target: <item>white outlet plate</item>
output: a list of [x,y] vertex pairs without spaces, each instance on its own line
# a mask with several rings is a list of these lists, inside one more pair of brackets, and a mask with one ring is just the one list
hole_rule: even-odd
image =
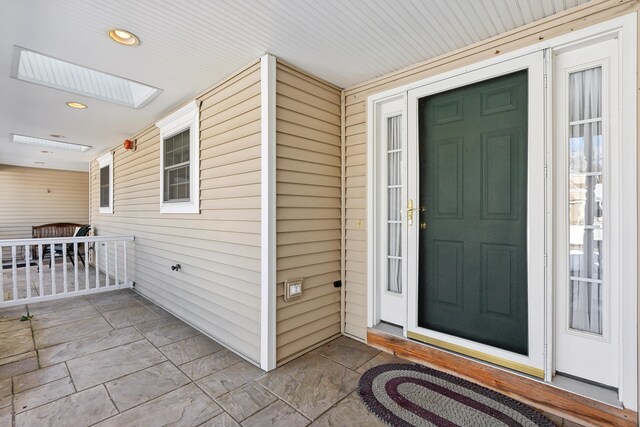
[[287,301],[294,299],[300,298],[302,295],[303,288],[302,284],[303,280],[301,277],[296,279],[290,279],[284,282],[284,300]]

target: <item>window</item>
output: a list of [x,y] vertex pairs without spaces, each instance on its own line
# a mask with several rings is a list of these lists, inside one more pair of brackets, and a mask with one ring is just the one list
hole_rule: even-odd
[[161,146],[160,165],[160,213],[199,213],[199,101],[193,101],[162,120],[156,124],[160,131]]
[[99,164],[99,213],[113,213],[113,154],[109,152],[97,159]]

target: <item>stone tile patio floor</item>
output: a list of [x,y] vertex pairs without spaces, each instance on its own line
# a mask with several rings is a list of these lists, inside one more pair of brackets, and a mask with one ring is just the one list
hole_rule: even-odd
[[384,425],[361,404],[356,389],[361,372],[377,364],[402,360],[345,337],[339,338],[269,373],[264,372],[131,290],[119,290],[28,305],[31,321],[20,322],[19,318],[28,311],[25,305],[0,309],[0,426],[127,426],[179,425],[184,426],[261,426],[265,425],[304,426]]
[[361,374],[371,367],[384,363],[409,363],[403,360],[346,337],[341,337],[267,374],[131,290],[119,290],[29,305],[30,321],[20,322],[19,318],[28,311],[26,305],[0,309],[0,427],[65,426],[208,426],[380,426],[385,425],[367,410],[357,396],[357,385]]

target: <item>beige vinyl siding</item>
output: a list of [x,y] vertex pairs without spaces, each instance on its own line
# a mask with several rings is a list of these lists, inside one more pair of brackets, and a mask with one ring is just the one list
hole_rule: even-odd
[[[138,291],[257,364],[260,356],[260,299],[261,191],[260,82],[260,63],[253,63],[200,96],[200,214],[159,214],[160,144],[159,129],[153,125],[134,137],[137,141],[137,151],[126,151],[120,146],[114,149],[114,214],[98,214],[97,162],[92,163],[91,220],[99,235],[134,234],[134,279]],[[174,272],[170,267],[178,262],[182,271]]]
[[362,340],[366,340],[367,284],[367,237],[366,208],[367,204],[366,193],[367,178],[366,174],[367,144],[366,102],[369,95],[432,76],[505,53],[519,49],[547,39],[614,18],[638,10],[638,1],[611,1],[590,2],[586,4],[505,33],[487,40],[352,87],[345,90],[345,223],[344,227],[345,239],[345,334]]
[[[89,222],[89,174],[85,172],[68,171],[0,165],[0,239],[32,238],[32,226],[59,222],[67,222],[85,224]],[[10,259],[10,248],[5,248],[3,252],[3,259]]]
[[[276,361],[281,364],[340,334],[340,289],[334,287],[334,282],[340,280],[341,214],[341,91],[278,60],[276,79],[276,114],[277,236],[277,268]],[[283,300],[283,281],[303,277],[303,297],[287,302]]]

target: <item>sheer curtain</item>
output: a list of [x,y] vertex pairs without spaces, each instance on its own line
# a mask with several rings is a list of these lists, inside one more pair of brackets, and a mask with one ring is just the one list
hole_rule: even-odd
[[401,116],[387,118],[387,151],[388,223],[388,283],[387,290],[393,292],[402,292],[402,272],[401,268],[402,262],[401,243],[401,215],[400,215],[402,191],[401,172],[402,167],[401,160]]
[[570,328],[578,330],[602,335],[602,261],[603,217],[602,200],[603,196],[602,177],[603,146],[602,127],[602,67],[596,67],[570,74],[569,95],[570,138],[569,143],[569,175],[570,267],[569,312]]

